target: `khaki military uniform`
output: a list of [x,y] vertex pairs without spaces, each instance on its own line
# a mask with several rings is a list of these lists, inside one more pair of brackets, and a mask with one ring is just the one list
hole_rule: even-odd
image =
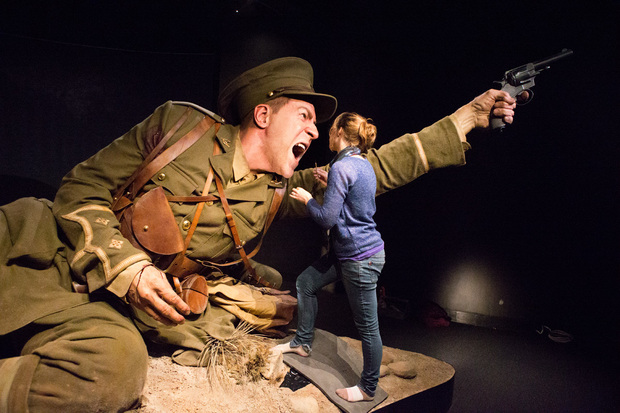
[[[134,343],[140,339],[138,331],[128,321],[121,300],[109,300],[113,296],[124,298],[135,272],[128,268],[148,258],[144,252],[130,244],[120,233],[117,220],[110,208],[113,194],[136,169],[161,137],[174,125],[187,109],[187,104],[168,102],[155,110],[152,115],[92,157],[78,165],[65,177],[52,207],[45,200],[23,199],[0,208],[0,310],[3,315],[0,325],[0,343],[9,338],[20,346],[26,343],[21,356],[29,354],[41,359],[74,359],[76,346],[65,347],[61,352],[41,352],[32,325],[37,330],[55,328],[74,322],[81,331],[88,330],[95,348],[105,347],[107,338],[139,362],[102,371],[95,381],[83,380],[84,375],[68,369],[63,373],[78,393],[93,394],[102,383],[118,382],[105,394],[127,407],[137,400],[136,386],[128,386],[115,380],[128,368],[130,373],[139,372],[135,382],[142,383],[146,364],[145,346],[122,347],[128,334]],[[153,176],[143,189],[148,190],[160,185],[170,196],[200,195],[211,165],[224,184],[226,196],[232,209],[240,237],[250,245],[262,232],[276,188],[286,184],[282,178],[274,174],[252,174],[240,149],[238,127],[223,124],[215,136],[213,127],[192,146]],[[407,134],[366,154],[377,175],[377,195],[403,185],[433,169],[465,163],[461,133],[451,118],[446,118],[415,134]],[[221,204],[217,201],[206,204],[186,254],[193,259],[221,262],[238,258]],[[178,327],[164,327],[143,317],[138,317],[138,326],[152,338],[168,341],[192,349],[199,349],[207,334],[225,334],[220,327],[230,322],[232,315],[212,305],[204,316]],[[0,394],[4,385],[20,391],[22,405],[26,394],[49,380],[33,378],[35,361],[24,362],[19,356],[16,361],[0,364],[0,377],[18,377],[13,381],[0,379]],[[278,211],[277,220],[305,216],[304,205],[287,196],[291,189],[300,186],[320,197],[311,169],[296,171],[288,181],[286,194]],[[180,231],[185,236],[196,210],[196,204],[172,202],[171,207]],[[166,145],[172,145],[194,127],[207,113],[194,107],[188,118]],[[76,281],[87,285],[91,295],[75,293],[71,284]],[[100,322],[92,317],[93,312],[115,314],[102,316],[101,329],[87,330]],[[221,154],[212,154],[215,141],[221,148]],[[90,358],[90,352],[84,349],[78,355]],[[118,357],[107,353],[100,356],[108,359]],[[40,341],[51,349],[54,344]],[[217,193],[213,183],[210,193]],[[81,405],[77,410],[89,407]]]

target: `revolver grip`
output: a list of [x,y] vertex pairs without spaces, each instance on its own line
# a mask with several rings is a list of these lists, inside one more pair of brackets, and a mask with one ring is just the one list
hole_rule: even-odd
[[[501,86],[501,90],[509,93],[512,98],[516,97],[520,93],[518,90],[519,88],[513,86],[505,80],[500,81],[502,82],[498,82]],[[506,125],[501,117],[496,117],[492,116],[490,120],[490,125],[492,130],[498,129],[501,131]]]
[[[522,85],[514,86],[507,82],[501,81],[502,87],[500,89],[509,93],[511,97],[516,98],[521,94],[528,91],[528,98],[520,103],[519,104],[523,105],[530,102],[533,97],[533,93],[530,88],[534,85],[534,79],[532,78],[527,82]],[[497,117],[491,117],[490,124],[492,129],[503,129],[506,125],[501,118]]]
[[502,118],[497,117],[493,117],[490,121],[491,128],[494,130],[498,129],[502,129],[507,125],[503,122]]

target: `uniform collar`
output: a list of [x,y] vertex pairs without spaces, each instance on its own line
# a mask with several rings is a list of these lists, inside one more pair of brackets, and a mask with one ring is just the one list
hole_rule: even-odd
[[251,173],[247,160],[243,152],[243,147],[242,149],[239,133],[238,129],[233,142],[234,144],[235,151],[233,159],[233,180],[236,182],[241,180],[245,177]]
[[265,174],[255,174],[251,172],[248,161],[243,152],[240,138],[239,127],[223,124],[218,133],[216,138],[220,145],[222,153],[211,157],[211,161],[215,171],[222,179],[226,187],[228,182],[242,183],[254,181]]

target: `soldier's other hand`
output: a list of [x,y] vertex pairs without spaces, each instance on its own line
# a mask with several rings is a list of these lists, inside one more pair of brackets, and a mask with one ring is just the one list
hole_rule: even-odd
[[135,307],[143,311],[156,320],[166,325],[175,325],[182,324],[185,320],[182,314],[189,315],[190,311],[189,307],[178,295],[171,287],[164,273],[158,269],[153,265],[147,265],[140,270],[134,278],[126,296],[127,301]]

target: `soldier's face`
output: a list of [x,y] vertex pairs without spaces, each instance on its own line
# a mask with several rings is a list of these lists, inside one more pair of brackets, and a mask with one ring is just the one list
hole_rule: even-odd
[[307,102],[290,98],[287,103],[276,112],[270,115],[269,125],[266,129],[267,137],[264,148],[265,155],[271,167],[271,171],[279,174],[286,178],[291,177],[301,158],[314,139],[318,138],[318,131],[315,123],[316,119],[314,106]]

